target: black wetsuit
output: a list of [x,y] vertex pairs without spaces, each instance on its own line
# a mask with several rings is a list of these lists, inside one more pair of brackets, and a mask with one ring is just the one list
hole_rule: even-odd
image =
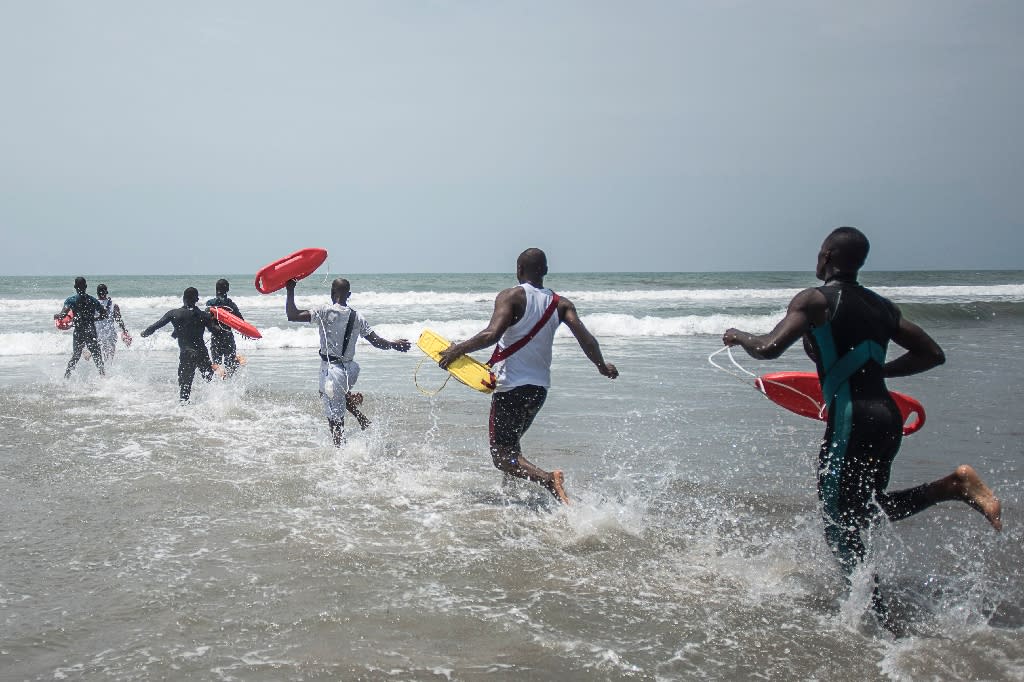
[[[223,365],[228,375],[232,374],[240,366],[236,353],[236,347],[233,330],[218,322],[211,331],[211,337],[210,350],[213,362]],[[227,296],[218,296],[207,301],[207,307],[219,307],[226,308],[239,318],[244,319],[237,305]]]
[[189,400],[195,372],[198,369],[205,380],[210,381],[214,374],[209,354],[203,338],[206,329],[213,329],[216,323],[210,314],[195,307],[184,306],[167,312],[160,320],[144,330],[140,336],[147,337],[170,322],[174,329],[172,336],[176,338],[179,346],[179,358],[178,377],[180,400],[184,402]]
[[73,311],[73,352],[66,369],[65,378],[69,378],[73,369],[77,364],[82,354],[84,348],[88,348],[100,374],[105,375],[105,369],[102,355],[95,328],[95,321],[106,317],[106,311],[97,299],[86,293],[79,292],[64,301],[64,308]]
[[823,505],[826,540],[845,570],[849,572],[864,558],[865,548],[861,532],[867,528],[880,509],[892,520],[905,518],[931,505],[922,492],[925,486],[887,494],[891,466],[902,441],[902,417],[885,384],[884,370],[886,347],[897,331],[900,321],[899,309],[888,300],[856,283],[832,283],[818,288],[828,301],[828,320],[824,325],[813,329],[809,337],[828,409],[827,428],[819,455],[818,492]]

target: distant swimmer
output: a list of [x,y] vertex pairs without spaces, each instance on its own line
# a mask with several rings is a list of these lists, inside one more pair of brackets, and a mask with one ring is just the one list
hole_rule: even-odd
[[363,394],[351,392],[359,376],[360,367],[354,360],[358,337],[363,337],[375,348],[408,352],[411,343],[405,339],[389,341],[377,335],[362,315],[348,306],[351,289],[348,279],[338,278],[331,283],[331,304],[324,304],[308,310],[297,309],[294,298],[295,279],[286,283],[286,314],[289,321],[311,323],[317,327],[320,339],[320,356],[321,360],[319,388],[324,410],[335,446],[340,446],[344,441],[344,418],[346,410],[352,412],[363,430],[370,425],[370,420],[358,409],[363,401]]
[[544,404],[549,387],[553,342],[556,328],[564,322],[573,334],[585,354],[603,376],[614,379],[619,375],[615,366],[604,361],[598,342],[582,323],[572,302],[543,286],[543,279],[548,271],[546,256],[542,250],[531,247],[518,256],[516,273],[519,285],[502,291],[497,295],[491,319],[487,327],[468,340],[453,345],[441,352],[440,367],[445,368],[458,357],[499,343],[491,360],[497,383],[491,402],[489,429],[490,450],[494,466],[507,474],[539,483],[564,504],[570,502],[564,487],[564,476],[561,470],[545,471],[529,462],[522,454],[521,439]]
[[[866,552],[862,534],[882,513],[892,521],[906,518],[942,501],[962,501],[979,511],[997,531],[1001,529],[1001,503],[971,466],[961,465],[946,477],[911,489],[887,492],[891,467],[901,443],[903,419],[885,384],[886,378],[918,374],[945,363],[944,352],[926,332],[903,317],[895,304],[857,283],[858,274],[868,255],[869,243],[863,232],[851,227],[839,227],[826,237],[818,255],[816,276],[825,285],[800,291],[791,301],[785,316],[770,333],[758,336],[732,328],[724,331],[723,344],[739,346],[758,359],[775,359],[802,336],[806,353],[816,364],[828,410],[827,427],[818,458],[818,495],[822,502],[826,540],[847,574],[863,561]],[[873,604],[883,623],[888,625],[885,607],[877,588],[877,576]],[[908,352],[886,363],[886,349],[891,340]]]
[[69,312],[73,312],[73,353],[66,367],[65,378],[70,378],[72,372],[81,357],[84,349],[88,349],[100,375],[105,375],[105,366],[95,327],[96,321],[106,319],[107,312],[101,303],[87,293],[87,283],[84,277],[79,276],[74,279],[75,294],[66,299],[60,312],[54,315],[54,319],[63,319]]
[[207,382],[213,379],[214,369],[204,339],[205,330],[214,330],[216,323],[209,313],[196,307],[200,296],[195,287],[187,287],[183,293],[183,306],[166,312],[162,318],[140,333],[144,339],[170,322],[173,327],[172,337],[176,338],[179,346],[179,362],[178,371],[179,397],[182,404],[189,402],[196,369]]
[[[233,331],[225,325],[217,323],[211,334],[210,350],[213,362],[224,367],[227,376],[231,376],[241,365],[236,354],[236,345]],[[226,308],[240,319],[244,319],[237,305],[228,297],[229,285],[228,280],[222,278],[215,283],[216,297],[207,301],[207,307],[217,307]]]
[[112,359],[116,349],[118,333],[117,327],[120,327],[122,339],[127,347],[131,344],[132,338],[123,320],[119,306],[110,298],[107,285],[102,283],[97,286],[97,295],[99,303],[104,309],[106,313],[105,317],[95,322],[95,328],[104,361],[109,363]]

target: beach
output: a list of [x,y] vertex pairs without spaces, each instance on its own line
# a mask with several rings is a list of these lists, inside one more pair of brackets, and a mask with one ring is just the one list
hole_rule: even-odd
[[[333,448],[317,392],[317,330],[285,319],[283,292],[259,295],[247,275],[229,275],[231,297],[264,338],[237,342],[248,362],[230,381],[196,382],[190,405],[177,404],[177,345],[166,328],[143,340],[138,333],[180,302],[185,286],[211,299],[216,276],[87,276],[91,293],[104,281],[135,339],[130,349],[120,345],[104,379],[86,359],[64,380],[72,336],[52,325],[76,273],[59,277],[0,277],[0,679],[404,680],[545,679],[1024,680],[1024,537],[1016,514],[1021,507],[1024,272],[1020,271],[863,272],[862,282],[893,300],[944,347],[948,362],[930,373],[891,381],[889,387],[918,397],[928,411],[924,429],[904,439],[890,487],[903,488],[944,476],[960,463],[971,463],[1004,502],[1002,534],[966,505],[949,503],[871,531],[869,560],[848,589],[824,539],[815,484],[816,456],[825,425],[784,411],[757,393],[752,381],[709,364],[726,327],[768,332],[797,291],[816,284],[811,273],[551,273],[544,283],[570,299],[622,376],[612,382],[599,374],[564,327],[556,337],[549,399],[523,442],[525,456],[544,469],[563,469],[572,506],[561,506],[538,485],[504,482],[486,451],[489,398],[452,381],[435,395],[446,375],[413,346],[408,354],[380,351],[361,340],[356,355],[369,430],[347,421],[347,444]],[[497,291],[516,283],[510,274],[351,274],[352,304],[385,339],[416,338],[425,327],[458,341],[486,326]],[[900,639],[878,626],[869,610],[872,573],[877,573],[907,633]],[[748,371],[814,370],[798,344],[772,363],[733,354]],[[320,272],[298,283],[299,308],[329,302],[329,278]]]

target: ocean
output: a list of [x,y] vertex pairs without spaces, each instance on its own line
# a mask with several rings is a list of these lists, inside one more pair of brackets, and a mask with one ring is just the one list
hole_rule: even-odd
[[[743,380],[708,363],[726,327],[768,332],[797,290],[817,284],[810,273],[551,273],[545,283],[571,299],[621,376],[613,382],[599,375],[564,327],[555,340],[552,390],[524,444],[525,456],[544,469],[562,468],[573,504],[564,508],[536,484],[504,482],[487,455],[488,397],[453,382],[431,397],[447,375],[414,347],[408,354],[380,351],[362,340],[356,355],[370,428],[361,432],[349,418],[346,445],[334,449],[317,398],[317,333],[312,326],[286,322],[283,293],[258,295],[248,275],[230,276],[232,297],[264,338],[237,342],[248,363],[230,381],[196,382],[191,405],[177,405],[176,348],[169,326],[144,340],[137,333],[180,303],[183,288],[196,285],[205,302],[217,276],[103,276],[87,274],[90,294],[104,281],[136,340],[120,348],[104,379],[87,359],[64,381],[72,334],[55,330],[51,319],[72,292],[73,276],[0,278],[0,680],[471,680],[477,679],[644,680],[1024,680],[1024,553],[1021,523],[1024,272],[864,272],[862,282],[891,298],[945,348],[947,365],[889,385],[919,398],[928,412],[924,429],[906,438],[893,470],[892,487],[901,488],[945,476],[959,463],[971,463],[1003,501],[1004,532],[998,533],[965,504],[945,503],[899,523],[882,523],[871,532],[869,560],[848,588],[825,543],[815,488],[815,465],[823,424],[778,409]],[[510,274],[351,275],[352,304],[385,339],[416,338],[425,327],[458,341],[484,328],[498,290],[516,283]],[[877,625],[869,610],[870,574],[877,573],[906,634],[898,639]],[[748,372],[813,369],[798,344],[772,363],[734,355]],[[329,301],[329,278],[319,272],[298,284],[299,308]]]

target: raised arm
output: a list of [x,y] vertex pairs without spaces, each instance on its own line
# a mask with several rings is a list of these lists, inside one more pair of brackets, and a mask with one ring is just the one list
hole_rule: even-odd
[[558,313],[561,320],[570,329],[586,356],[597,368],[602,375],[612,379],[616,379],[619,373],[613,364],[605,362],[597,340],[581,321],[573,303],[565,298],[561,298],[558,307]]
[[311,315],[309,310],[301,310],[296,307],[294,296],[294,292],[296,284],[296,280],[289,280],[286,284],[286,315],[288,320],[294,322],[311,322]]
[[901,377],[926,371],[945,362],[945,355],[941,348],[923,329],[901,317],[897,332],[892,339],[895,343],[908,351],[904,354],[885,364],[884,371],[886,377]]
[[764,335],[755,335],[733,328],[727,329],[722,338],[724,345],[731,346],[739,345],[751,356],[758,359],[774,359],[778,357],[797,340],[811,329],[812,324],[819,325],[824,323],[827,312],[827,302],[819,290],[813,288],[804,290],[795,296],[790,303],[785,316],[772,331]]
[[518,309],[520,316],[525,308],[525,294],[521,287],[513,287],[500,292],[495,300],[494,310],[488,326],[469,339],[460,343],[454,344],[441,353],[441,359],[438,364],[442,368],[447,368],[451,362],[461,356],[495,344],[513,322]]

